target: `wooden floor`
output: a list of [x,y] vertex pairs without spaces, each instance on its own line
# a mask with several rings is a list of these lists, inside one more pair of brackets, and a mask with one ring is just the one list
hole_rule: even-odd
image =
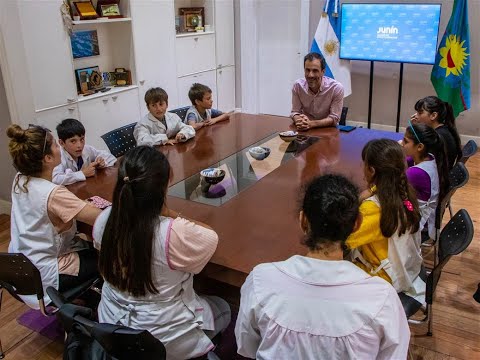
[[[478,198],[480,191],[480,156],[477,155],[466,164],[470,174],[470,179],[467,185],[455,194],[452,203],[454,211],[463,208],[467,209],[473,220],[477,231],[470,247],[460,255],[451,259],[445,267],[436,292],[434,307],[433,338],[426,336],[426,325],[411,325],[412,336],[411,341],[411,351],[414,359],[480,359],[480,304],[473,300],[472,295],[476,290],[480,279],[480,209]],[[11,298],[8,294],[4,294],[0,316],[0,337],[7,359],[15,360],[52,359],[62,360],[63,344],[52,341],[18,324],[16,319],[29,308]],[[6,215],[0,215],[0,252],[7,251],[10,235],[10,218]],[[445,219],[449,218],[447,213]]]

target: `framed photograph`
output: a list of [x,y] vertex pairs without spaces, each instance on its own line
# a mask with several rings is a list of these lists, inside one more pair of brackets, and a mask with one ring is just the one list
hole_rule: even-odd
[[99,66],[95,66],[91,67],[79,69],[76,69],[75,72],[77,83],[78,91],[82,94],[86,94],[91,93],[104,88],[102,74],[99,70]]
[[74,2],[74,5],[81,20],[94,19],[98,18],[98,15],[95,9],[90,1],[81,1],[79,2]]
[[117,4],[108,4],[104,5],[101,5],[101,15],[102,17],[115,18],[122,17],[122,15],[120,13],[119,5]]
[[72,48],[73,57],[74,59],[86,57],[95,56],[100,54],[99,49],[98,36],[96,30],[89,30],[87,31],[77,31],[73,32],[70,39]]
[[179,8],[179,13],[180,17],[183,17],[183,21],[181,29],[181,32],[194,32],[196,27],[202,27],[204,18],[204,7],[193,7],[191,8]]

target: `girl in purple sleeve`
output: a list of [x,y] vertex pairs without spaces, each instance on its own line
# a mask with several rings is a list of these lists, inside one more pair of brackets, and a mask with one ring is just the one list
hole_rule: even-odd
[[428,231],[430,238],[434,238],[435,234],[435,211],[437,206],[448,191],[449,185],[447,157],[443,140],[434,129],[424,124],[411,124],[406,130],[403,141],[404,152],[407,156],[407,162],[409,167],[406,172],[408,180],[416,192],[422,215],[422,219],[420,225],[422,229],[428,223]]

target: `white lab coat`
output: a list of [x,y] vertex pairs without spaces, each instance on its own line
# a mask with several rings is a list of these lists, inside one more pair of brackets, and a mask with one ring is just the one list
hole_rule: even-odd
[[436,209],[438,205],[440,185],[439,187],[439,179],[437,167],[435,159],[428,161],[424,161],[414,166],[419,168],[423,170],[427,173],[430,178],[431,189],[431,193],[430,198],[426,201],[422,200],[418,200],[422,216],[420,224],[420,230],[428,223],[428,231],[430,238],[435,239],[435,215]]
[[[15,180],[12,190],[11,233],[11,241],[8,249],[9,253],[23,253],[39,270],[42,280],[45,305],[51,302],[45,291],[48,286],[52,286],[57,289],[59,285],[58,262],[58,256],[88,248],[88,244],[76,236],[76,223],[74,219],[71,229],[59,234],[50,220],[47,211],[47,205],[50,194],[58,185],[41,178],[31,177],[27,185],[28,192],[21,191],[22,186],[28,177],[17,173],[19,179],[19,188],[15,188]],[[37,295],[20,296],[28,306],[39,310]]]
[[285,261],[258,265],[251,272],[241,290],[241,301],[235,331],[239,354],[251,358],[270,360],[275,359],[307,360],[312,359],[406,359],[410,337],[410,332],[403,308],[396,292],[389,283],[378,277],[372,277],[353,264],[347,261],[325,261],[297,255]]
[[178,132],[185,136],[184,142],[195,136],[195,131],[192,126],[184,124],[178,115],[166,111],[165,115],[166,127],[150,113],[149,113],[137,123],[134,129],[134,136],[138,146],[143,145],[155,146],[156,145],[165,145],[169,139],[174,138]]
[[[187,359],[200,356],[211,350],[214,346],[203,330],[214,330],[213,314],[208,302],[196,295],[193,289],[193,274],[173,269],[169,263],[168,247],[171,223],[174,219],[161,217],[153,247],[152,262],[152,276],[155,287],[160,291],[156,294],[148,294],[140,299],[117,289],[105,281],[102,291],[102,296],[98,311],[100,322],[119,324],[138,329],[146,329],[163,342],[167,351],[167,359]],[[100,248],[103,232],[112,208],[105,210],[97,219],[94,226],[93,236],[96,247]]]
[[[53,169],[52,180],[55,184],[68,185],[77,182],[86,180],[84,173],[78,168],[77,163],[67,151],[62,146],[61,151],[61,163]],[[96,158],[100,156],[104,159],[106,168],[107,167],[114,165],[117,160],[110,152],[103,150],[98,150],[89,145],[85,145],[82,154],[83,161],[85,166],[96,160]]]

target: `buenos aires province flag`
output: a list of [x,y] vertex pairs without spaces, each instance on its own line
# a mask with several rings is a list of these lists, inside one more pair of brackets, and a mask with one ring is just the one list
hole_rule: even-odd
[[342,60],[339,58],[340,42],[340,18],[338,17],[339,5],[339,0],[326,0],[323,13],[320,19],[312,44],[310,51],[322,54],[326,61],[326,68],[325,75],[338,81],[343,85],[345,97],[351,94],[351,87],[350,64],[350,60]]

